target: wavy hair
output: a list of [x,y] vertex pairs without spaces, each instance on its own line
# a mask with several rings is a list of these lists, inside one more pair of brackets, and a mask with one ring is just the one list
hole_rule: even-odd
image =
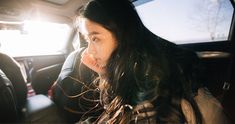
[[[172,52],[176,49],[176,45],[157,36],[147,29],[142,22],[135,9],[133,4],[127,0],[90,0],[84,7],[79,10],[79,17],[86,18],[99,24],[114,34],[118,42],[118,47],[115,49],[110,58],[107,67],[107,79],[104,83],[101,89],[101,102],[107,107],[105,112],[99,120],[114,123],[129,123],[131,119],[131,113],[134,112],[130,109],[123,109],[123,106],[135,106],[144,101],[149,100],[154,106],[154,110],[157,113],[155,118],[157,122],[164,123],[183,123],[186,121],[180,105],[182,99],[185,99],[190,102],[194,110],[197,123],[202,123],[201,114],[196,103],[193,98],[191,83],[186,77],[180,64],[176,62],[175,57]],[[117,117],[117,112],[121,113]]]

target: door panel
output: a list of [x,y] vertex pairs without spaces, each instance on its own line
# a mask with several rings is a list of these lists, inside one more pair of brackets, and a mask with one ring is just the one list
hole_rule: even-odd
[[202,82],[212,93],[214,95],[217,97],[219,97],[223,91],[223,87],[224,83],[229,77],[228,78],[228,73],[232,55],[230,51],[231,49],[231,43],[227,41],[223,41],[219,42],[212,42],[204,43],[192,44],[182,45],[182,47],[185,47],[197,52],[199,58],[204,70],[203,77],[203,82]]
[[55,81],[57,78],[59,74],[66,57],[66,55],[65,54],[62,54],[58,55],[47,55],[22,57],[20,57],[14,58],[22,65],[25,70],[25,74],[27,78],[27,83],[31,83],[32,87],[34,90],[36,94],[47,94],[48,90]]

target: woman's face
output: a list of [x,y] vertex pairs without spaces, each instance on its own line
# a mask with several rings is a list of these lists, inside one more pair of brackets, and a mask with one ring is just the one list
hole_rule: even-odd
[[87,51],[87,52],[93,59],[97,65],[98,67],[103,68],[106,66],[109,59],[112,53],[117,47],[117,41],[115,37],[111,32],[100,25],[99,24],[89,20],[85,18],[79,18],[81,19],[80,21],[79,28],[81,33],[85,39],[88,44]]

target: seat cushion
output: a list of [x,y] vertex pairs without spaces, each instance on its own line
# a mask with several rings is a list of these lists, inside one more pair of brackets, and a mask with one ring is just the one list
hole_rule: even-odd
[[27,100],[25,108],[23,109],[25,117],[25,120],[23,120],[27,123],[41,123],[45,122],[50,123],[64,123],[63,118],[60,114],[56,106],[53,101],[46,96],[44,95],[34,95],[36,96],[29,97]]

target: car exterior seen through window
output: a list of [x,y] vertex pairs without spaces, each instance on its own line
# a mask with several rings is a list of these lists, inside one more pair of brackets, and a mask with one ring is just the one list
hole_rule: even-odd
[[135,2],[136,8],[142,20],[147,27],[153,32],[159,36],[178,44],[182,44],[202,42],[215,41],[224,41],[228,39],[232,18],[234,10],[230,1],[228,0],[144,0]]

